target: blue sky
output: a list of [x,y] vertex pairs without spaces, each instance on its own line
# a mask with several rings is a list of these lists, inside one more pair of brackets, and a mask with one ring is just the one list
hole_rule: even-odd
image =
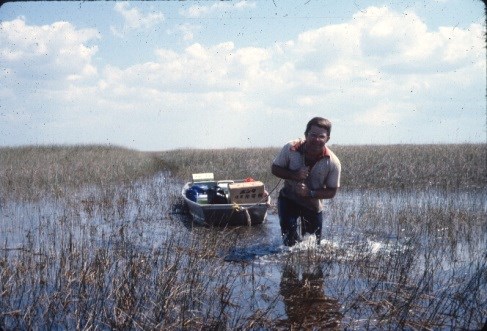
[[9,2],[0,6],[0,146],[59,144],[109,144],[150,151],[180,148],[277,147],[292,139],[302,136],[307,121],[314,116],[328,117],[333,123],[331,145],[374,144],[486,142],[486,83],[485,14],[483,2],[475,0],[381,1],[306,0],[302,1],[99,1]]

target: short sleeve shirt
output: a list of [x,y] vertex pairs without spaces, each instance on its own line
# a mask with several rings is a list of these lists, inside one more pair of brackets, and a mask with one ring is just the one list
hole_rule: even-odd
[[[310,171],[310,174],[304,182],[311,190],[315,190],[325,188],[337,188],[340,186],[341,166],[339,159],[329,148],[325,146],[322,158],[318,160]],[[288,142],[281,150],[272,163],[280,167],[295,171],[305,166],[304,150],[301,148],[306,140],[299,139]],[[323,210],[323,200],[306,197],[304,198],[297,195],[295,189],[296,185],[301,183],[297,181],[286,179],[280,194],[285,197],[293,200],[304,207],[319,212]]]

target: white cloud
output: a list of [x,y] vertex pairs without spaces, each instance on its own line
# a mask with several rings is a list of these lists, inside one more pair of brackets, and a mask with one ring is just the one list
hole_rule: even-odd
[[[240,47],[231,40],[208,46],[198,39],[182,50],[167,48],[156,49],[154,60],[123,67],[109,65],[97,68],[92,59],[99,49],[91,44],[101,37],[95,29],[78,29],[65,21],[43,26],[28,26],[23,18],[1,22],[0,47],[0,61],[6,68],[0,77],[0,93],[13,108],[5,117],[10,119],[17,110],[28,123],[31,104],[45,104],[52,108],[58,130],[64,121],[66,128],[80,132],[73,123],[85,123],[79,128],[86,128],[99,122],[99,130],[121,126],[128,132],[135,126],[148,128],[142,131],[178,142],[178,137],[172,130],[183,121],[198,123],[198,127],[223,126],[221,132],[196,132],[194,137],[209,146],[220,135],[233,136],[225,143],[236,144],[246,136],[238,128],[244,122],[254,126],[263,119],[288,118],[318,114],[333,117],[345,127],[355,125],[366,130],[400,128],[406,123],[424,122],[433,109],[441,108],[444,116],[455,118],[455,107],[444,102],[445,97],[458,103],[470,99],[472,86],[485,86],[485,51],[483,37],[486,27],[474,23],[466,29],[446,27],[433,31],[414,13],[400,14],[385,8],[371,7],[344,23],[324,26],[303,32],[294,38],[259,47]],[[162,17],[150,19],[125,3],[117,4],[118,10],[126,14],[126,29],[147,27],[160,21]],[[41,87],[42,92],[26,96],[22,103],[16,103],[15,87],[31,81]],[[200,9],[208,12],[250,5],[249,3],[217,3]],[[188,33],[186,41],[192,40],[193,25],[180,25],[180,30]],[[477,106],[469,105],[461,116],[467,111],[474,113]],[[52,118],[45,121],[54,125]]]
[[210,6],[198,5],[194,5],[184,10],[180,10],[180,14],[184,17],[191,18],[196,18],[222,13],[227,14],[234,11],[240,11],[245,9],[249,9],[256,8],[255,2],[249,1],[239,1],[235,3],[231,2],[221,1],[213,2]]
[[[360,113],[360,117],[365,116],[363,124],[395,125],[405,118],[400,113],[421,108],[422,99],[435,91],[445,92],[443,84],[445,77],[425,74],[431,71],[431,63],[446,61],[442,54],[447,54],[450,47],[469,47],[470,51],[455,59],[455,66],[468,65],[466,59],[477,64],[482,55],[481,42],[475,38],[481,34],[481,27],[473,26],[468,30],[460,30],[454,40],[444,38],[445,31],[429,31],[424,23],[412,12],[405,15],[393,12],[386,8],[371,8],[364,13],[360,13],[347,23],[326,26],[301,33],[297,38],[265,48],[254,47],[238,48],[231,42],[208,46],[195,42],[180,53],[167,49],[158,49],[158,61],[133,66],[119,72],[123,76],[110,79],[116,84],[128,84],[161,92],[170,91],[184,97],[217,92],[228,96],[227,100],[234,106],[226,105],[226,109],[247,109],[237,97],[261,103],[264,108],[285,111],[289,109],[342,109],[344,104],[353,109],[368,104],[367,110]],[[465,86],[472,84],[472,77],[451,73],[449,77]],[[144,94],[139,90],[128,90],[123,93]],[[201,99],[194,107],[201,107],[208,104]],[[371,40],[376,47],[370,47]]]
[[397,125],[403,118],[407,117],[407,115],[414,107],[413,105],[397,103],[382,103],[375,106],[360,113],[355,115],[354,119],[356,123],[366,125],[369,127],[379,127],[384,126]]
[[369,8],[366,14],[360,13],[355,16],[355,23],[360,29],[360,48],[365,59],[369,59],[377,66],[389,71],[398,73],[406,71],[428,71],[432,72],[462,66],[465,60],[475,61],[484,60],[483,55],[484,51],[483,33],[484,28],[477,24],[473,24],[466,30],[453,27],[440,27],[438,31],[429,31],[422,19],[412,12],[406,12],[400,15],[386,8]]
[[127,32],[133,30],[143,29],[147,29],[152,27],[164,21],[165,19],[164,14],[158,11],[150,13],[143,13],[136,7],[130,7],[129,3],[125,2],[117,2],[114,7],[115,11],[116,11],[122,16],[124,20],[124,24],[121,30],[116,27],[111,26],[111,30],[114,35],[118,37],[122,37]]
[[176,28],[168,30],[168,33],[179,33],[182,35],[182,39],[185,41],[192,41],[194,38],[194,33],[202,29],[201,25],[197,25],[186,23],[179,25]]
[[97,46],[87,46],[90,42],[100,38],[99,33],[94,29],[78,29],[68,22],[56,22],[50,25],[36,26],[27,25],[23,16],[11,21],[0,22],[0,45],[0,62],[12,73],[10,78],[14,79],[33,81],[40,79],[49,81],[62,80],[76,76],[80,79],[96,75],[96,69],[90,64],[93,56],[99,51]]

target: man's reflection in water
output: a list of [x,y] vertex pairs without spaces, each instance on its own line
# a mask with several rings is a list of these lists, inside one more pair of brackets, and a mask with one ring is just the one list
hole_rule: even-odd
[[323,289],[323,272],[320,266],[315,267],[310,271],[303,271],[301,280],[299,274],[294,270],[292,266],[286,265],[283,271],[280,286],[280,292],[284,299],[285,309],[288,319],[279,321],[278,326],[291,330],[339,330],[342,315],[340,312],[340,305],[336,299],[325,297]]

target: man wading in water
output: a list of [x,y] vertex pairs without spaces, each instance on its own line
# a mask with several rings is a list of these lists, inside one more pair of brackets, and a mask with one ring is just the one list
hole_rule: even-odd
[[284,245],[293,246],[299,239],[297,231],[297,218],[301,217],[302,233],[315,234],[318,246],[320,244],[322,229],[323,205],[323,199],[333,199],[340,185],[341,164],[338,158],[326,145],[330,138],[331,124],[329,120],[319,117],[315,117],[308,122],[305,132],[305,140],[299,139],[288,142],[281,150],[274,160],[272,166],[272,173],[276,176],[285,180],[278,199],[278,212]]

